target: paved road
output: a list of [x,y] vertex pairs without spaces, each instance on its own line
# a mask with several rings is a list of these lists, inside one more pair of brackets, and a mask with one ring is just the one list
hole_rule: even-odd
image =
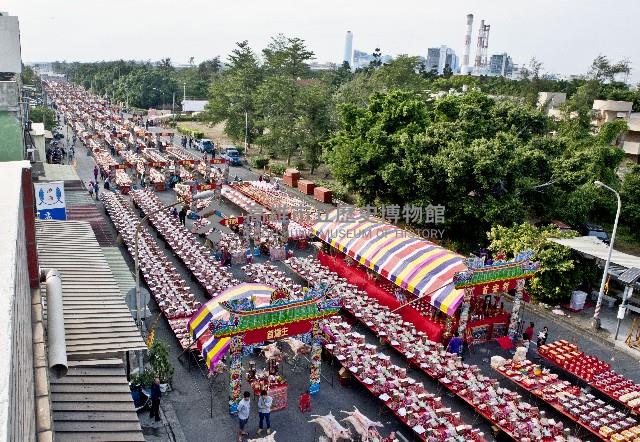
[[[173,389],[164,399],[172,405],[188,441],[204,440],[223,441],[235,440],[236,420],[228,414],[227,397],[227,375],[219,376],[208,381],[197,367],[191,367],[183,357],[179,362],[180,351],[177,343],[165,320],[160,319],[157,328],[157,336],[171,344],[171,354],[176,370]],[[323,414],[331,411],[336,415],[355,406],[371,418],[381,420],[385,425],[385,432],[399,429],[406,436],[411,432],[389,414],[380,415],[379,402],[360,386],[342,387],[337,381],[338,366],[325,362],[321,368],[328,381],[323,382],[321,391],[313,400],[313,414]],[[289,409],[273,413],[272,422],[274,429],[278,431],[277,440],[281,442],[304,442],[317,440],[319,435],[317,427],[307,423],[309,416],[301,414],[296,407],[298,394],[307,388],[308,372],[304,370],[294,373],[286,365],[283,370],[290,384]],[[562,324],[562,319],[552,322],[530,311],[525,311],[525,321],[535,321],[537,330],[546,324],[550,329],[549,341],[556,339],[575,339],[585,351],[611,361],[618,371],[640,382],[640,374],[637,369],[638,363],[635,359],[625,354],[613,353],[612,348],[586,336],[577,336],[573,330]],[[447,396],[436,383],[419,373],[412,374],[429,389],[442,395],[446,405],[459,412],[465,421],[483,430],[488,437],[490,430],[484,420],[458,399]],[[488,362],[493,354],[509,355],[493,343],[477,346],[466,358],[466,362],[478,365],[488,376],[497,377],[490,368]],[[86,149],[77,147],[77,172],[85,182],[92,178],[93,159],[86,155]],[[203,291],[177,259],[166,249],[166,256],[173,261],[201,301],[206,301]],[[242,179],[256,179],[256,174],[244,167],[232,167],[230,176],[238,175]],[[573,424],[534,398],[529,398],[530,402],[539,405],[550,416],[561,420],[567,425]],[[219,208],[226,214],[239,214],[238,210],[232,205],[224,203]],[[171,190],[158,194],[163,201],[172,202],[176,199]],[[406,365],[391,348],[385,348],[385,352],[390,355],[396,364]],[[165,439],[159,431],[148,429],[150,440]],[[254,409],[249,425],[250,432],[257,429],[257,416]],[[154,318],[160,311],[152,300],[150,308]],[[370,342],[378,344],[368,331],[360,328]],[[123,254],[133,269],[132,261],[126,250],[121,246]],[[507,380],[500,380],[505,387],[514,388]],[[295,251],[300,255],[307,255],[311,251]],[[257,358],[258,367],[264,363]],[[154,322],[149,319],[148,327]],[[233,272],[240,276],[235,268]]]

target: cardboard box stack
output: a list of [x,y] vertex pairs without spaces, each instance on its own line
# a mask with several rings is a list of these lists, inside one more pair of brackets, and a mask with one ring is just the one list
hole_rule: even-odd
[[297,188],[298,186],[298,182],[300,178],[300,172],[296,169],[286,169],[283,179],[284,184],[285,184],[291,187]]
[[329,189],[322,187],[315,187],[314,192],[314,199],[321,202],[326,203],[331,203],[332,201],[332,191]]
[[315,185],[312,181],[306,180],[299,180],[298,185],[298,190],[303,193],[307,195],[313,195],[314,193]]

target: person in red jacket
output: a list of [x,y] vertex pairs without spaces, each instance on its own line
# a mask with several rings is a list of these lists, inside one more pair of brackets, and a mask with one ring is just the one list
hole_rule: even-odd
[[527,338],[530,342],[532,340],[534,333],[534,323],[532,322],[530,322],[529,327],[525,330],[524,334],[528,335],[527,336]]

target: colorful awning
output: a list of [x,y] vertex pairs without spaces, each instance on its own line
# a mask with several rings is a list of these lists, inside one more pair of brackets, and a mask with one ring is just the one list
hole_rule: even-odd
[[224,356],[228,350],[230,345],[230,338],[222,338],[218,339],[214,337],[204,335],[208,330],[208,324],[212,319],[223,320],[229,320],[229,312],[219,305],[221,302],[253,297],[255,306],[262,306],[270,304],[271,300],[271,295],[277,288],[265,284],[253,283],[244,283],[227,289],[223,292],[203,305],[199,311],[193,315],[188,324],[188,329],[195,341],[203,337],[202,348],[202,355],[211,370]]
[[360,215],[356,212],[349,212],[349,219],[339,218],[338,209],[327,215],[327,219],[317,223],[312,228],[315,235],[368,268],[373,270],[396,285],[413,293],[418,297],[429,296],[431,305],[452,316],[463,300],[463,291],[455,288],[453,282],[454,274],[467,269],[462,256],[434,244],[410,232],[372,218],[367,220],[359,219]]

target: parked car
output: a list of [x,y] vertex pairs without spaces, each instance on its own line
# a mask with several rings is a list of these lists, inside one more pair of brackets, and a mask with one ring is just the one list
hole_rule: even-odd
[[241,166],[242,164],[240,154],[237,149],[233,148],[229,147],[231,148],[226,148],[222,156],[224,159],[228,161],[231,166]]
[[610,242],[609,241],[609,236],[607,232],[600,226],[594,223],[586,222],[582,227],[582,233],[586,236],[593,236],[601,240],[606,243]]
[[198,148],[202,153],[213,154],[215,149],[215,145],[212,140],[208,139],[202,139],[198,141]]

